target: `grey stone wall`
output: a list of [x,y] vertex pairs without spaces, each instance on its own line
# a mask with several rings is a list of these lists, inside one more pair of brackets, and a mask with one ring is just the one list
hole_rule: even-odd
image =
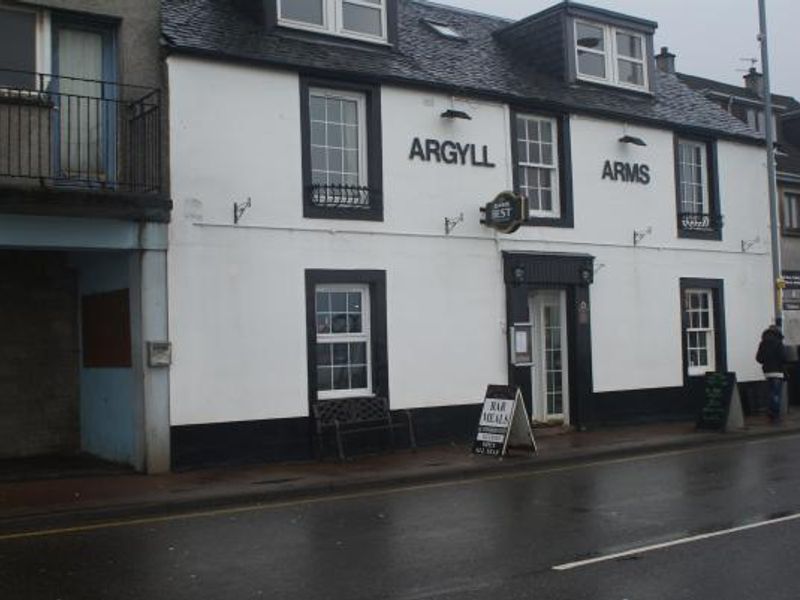
[[67,266],[65,253],[0,251],[0,339],[0,458],[16,457],[55,453],[69,453],[79,450],[79,353],[77,307],[77,285],[75,273]]

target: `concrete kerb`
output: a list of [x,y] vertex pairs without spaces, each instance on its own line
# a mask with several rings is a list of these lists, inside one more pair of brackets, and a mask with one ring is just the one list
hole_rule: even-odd
[[287,483],[277,489],[226,493],[224,486],[187,498],[174,498],[151,501],[121,503],[108,506],[61,510],[0,517],[0,534],[7,534],[92,525],[113,521],[158,518],[237,508],[268,508],[272,505],[290,502],[317,502],[366,493],[388,493],[399,488],[440,484],[453,484],[494,476],[512,475],[538,472],[559,467],[578,466],[585,464],[711,446],[721,446],[759,439],[794,436],[800,433],[800,426],[790,426],[783,429],[721,433],[698,433],[668,440],[613,444],[605,448],[592,447],[574,448],[547,455],[536,455],[528,457],[512,457],[501,460],[485,459],[466,465],[447,465],[439,468],[390,473],[383,475],[372,474],[332,481]]

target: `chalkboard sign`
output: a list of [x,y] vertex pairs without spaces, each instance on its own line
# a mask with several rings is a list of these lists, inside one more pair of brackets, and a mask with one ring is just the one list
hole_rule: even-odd
[[510,446],[517,447],[524,447],[535,451],[536,449],[526,409],[519,389],[511,386],[497,385],[489,385],[486,392],[475,441],[473,445],[473,454],[502,457],[507,451]]
[[743,427],[743,416],[736,378],[736,374],[731,372],[710,372],[705,375],[703,390],[703,394],[697,419],[697,428],[723,431]]

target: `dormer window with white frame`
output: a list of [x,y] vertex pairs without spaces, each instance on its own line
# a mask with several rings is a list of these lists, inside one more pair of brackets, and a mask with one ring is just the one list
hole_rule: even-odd
[[639,90],[648,90],[648,73],[646,56],[647,46],[644,34],[603,24],[575,19],[574,23],[576,72],[578,79],[609,84]]
[[285,26],[375,42],[387,42],[387,0],[278,0],[278,24]]

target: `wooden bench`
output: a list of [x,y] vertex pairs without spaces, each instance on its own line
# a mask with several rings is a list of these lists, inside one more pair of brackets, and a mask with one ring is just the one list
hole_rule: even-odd
[[390,447],[394,450],[394,429],[399,427],[408,428],[408,432],[411,448],[416,450],[416,443],[412,415],[409,410],[402,411],[406,418],[406,423],[394,422],[387,399],[379,397],[350,398],[319,400],[311,406],[316,423],[318,457],[321,461],[323,454],[324,436],[327,431],[333,430],[335,434],[339,459],[345,461],[343,436],[356,433],[385,430],[389,433]]

